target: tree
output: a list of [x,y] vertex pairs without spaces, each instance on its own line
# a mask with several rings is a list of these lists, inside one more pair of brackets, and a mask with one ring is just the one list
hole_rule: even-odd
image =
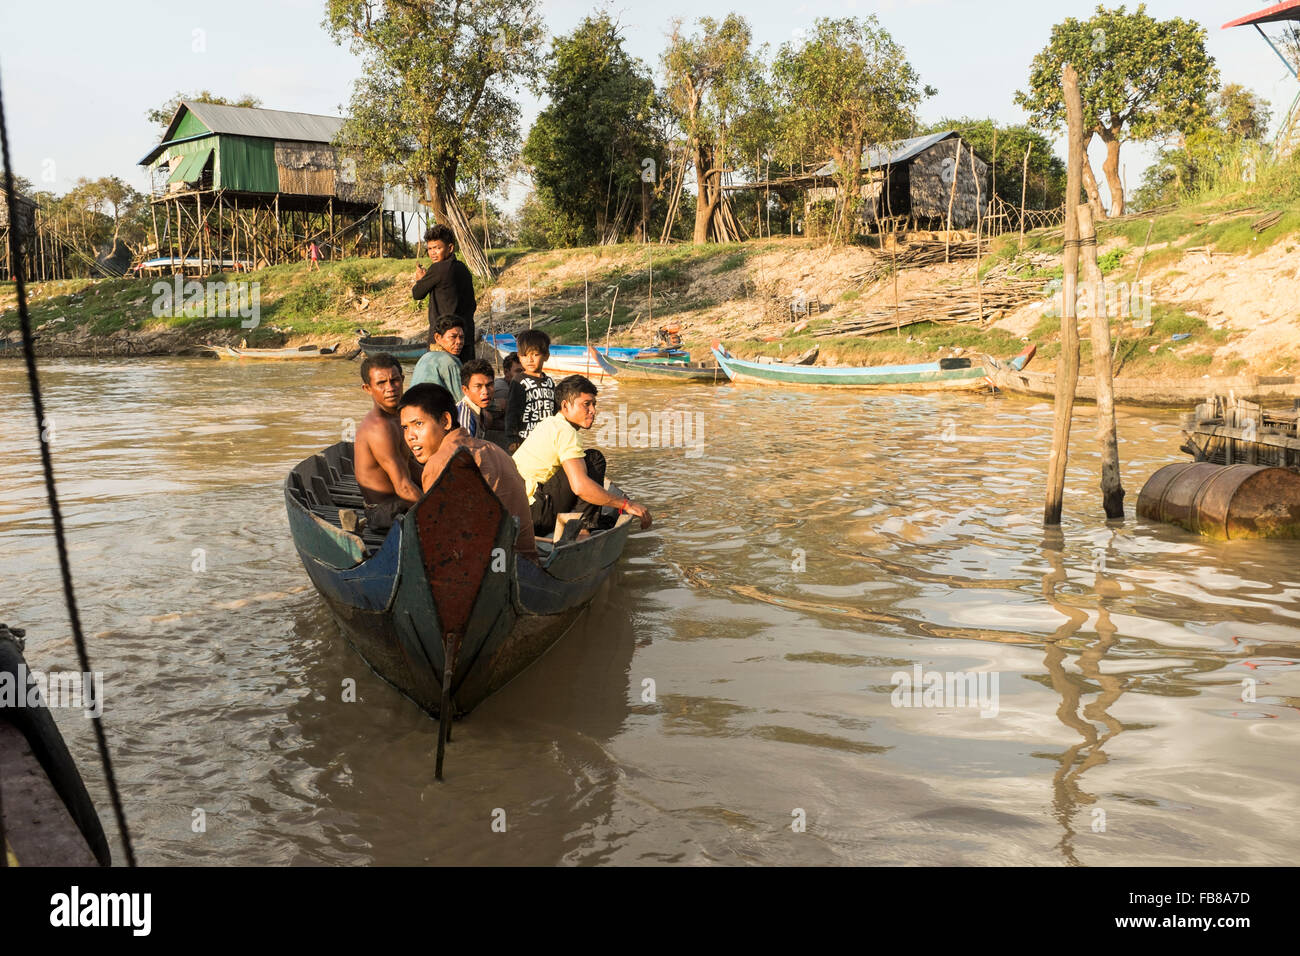
[[625,54],[620,26],[605,13],[586,18],[570,35],[554,39],[543,86],[550,100],[532,127],[522,152],[539,194],[538,203],[577,226],[576,244],[617,238],[635,203],[643,220],[648,218],[649,194],[663,160],[662,140],[652,121],[656,106],[654,83],[643,63]]
[[366,176],[404,182],[423,194],[436,220],[453,228],[458,248],[473,271],[486,276],[491,269],[457,199],[457,183],[470,187],[498,185],[505,168],[518,152],[518,105],[509,94],[522,83],[535,83],[541,68],[542,24],[535,0],[438,0],[429,4],[397,0],[328,0],[325,25],[338,44],[347,41],[363,61],[362,74],[354,85],[349,118],[344,122],[338,142]]
[[661,58],[665,76],[664,94],[682,134],[696,178],[697,190],[693,241],[698,244],[711,240],[734,241],[740,236],[723,187],[726,173],[733,158],[732,128],[752,106],[761,87],[761,58],[751,51],[751,30],[745,18],[733,13],[720,22],[705,16],[698,21],[699,31],[688,36],[682,32],[682,20],[674,20],[668,47]]
[[245,94],[235,99],[231,99],[219,96],[206,89],[190,95],[179,92],[160,106],[145,113],[146,117],[151,123],[164,127],[169,125],[183,99],[193,102],[249,108],[260,108],[263,102],[250,94]]
[[1210,99],[1210,114],[1198,116],[1195,124],[1177,131],[1158,153],[1155,161],[1148,167],[1133,202],[1141,209],[1181,200],[1200,189],[1210,186],[1227,172],[1228,176],[1251,175],[1255,155],[1267,133],[1271,111],[1266,101],[1238,84],[1229,83]]
[[1069,61],[1079,73],[1085,131],[1098,136],[1107,147],[1103,168],[1110,192],[1113,215],[1123,215],[1124,199],[1120,173],[1120,150],[1122,142],[1150,140],[1166,134],[1208,111],[1208,94],[1218,85],[1218,71],[1205,46],[1205,31],[1197,22],[1180,18],[1159,21],[1147,15],[1143,3],[1131,14],[1122,6],[1112,11],[1098,5],[1093,17],[1083,22],[1070,17],[1053,27],[1049,43],[1032,61],[1028,90],[1016,92],[1016,102],[1030,112],[1033,126],[1060,131],[1066,116],[1060,77],[1063,64]]
[[920,85],[919,77],[906,58],[905,53],[873,15],[862,20],[819,18],[806,42],[783,44],[774,63],[774,82],[783,94],[786,137],[824,149],[834,162],[837,187],[842,200],[838,214],[840,236],[848,237],[859,203],[862,163],[867,146],[908,136],[916,126],[915,110],[922,99],[936,91]]
[[1028,187],[1025,191],[1027,208],[1054,209],[1063,204],[1066,188],[1066,163],[1054,153],[1051,140],[1025,125],[1002,125],[991,119],[943,118],[922,130],[922,134],[956,130],[979,156],[988,158],[995,169],[994,192],[1007,201],[1018,205],[1021,196],[1025,151],[1031,146],[1028,171]]
[[1230,137],[1251,142],[1262,142],[1266,136],[1271,117],[1271,109],[1267,101],[1235,82],[1224,85],[1211,101],[1212,123]]

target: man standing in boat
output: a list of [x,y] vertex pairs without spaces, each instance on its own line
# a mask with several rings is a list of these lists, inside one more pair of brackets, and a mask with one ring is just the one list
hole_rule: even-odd
[[600,509],[607,506],[639,517],[642,529],[651,527],[652,518],[648,508],[627,498],[611,495],[604,487],[606,464],[603,454],[594,449],[584,451],[578,437],[579,429],[591,429],[595,419],[597,387],[583,375],[570,375],[555,387],[554,398],[558,411],[537,425],[514,453],[514,462],[524,480],[534,529],[538,535],[554,531],[557,515],[573,511],[581,503],[582,523],[587,528],[595,527]]
[[389,353],[378,353],[364,360],[360,369],[364,390],[373,399],[373,405],[357,428],[354,446],[354,467],[356,478],[366,504],[365,513],[367,529],[381,531],[389,527],[417,501],[422,493],[419,482],[420,472],[403,440],[398,410],[403,394],[403,375],[400,363]]
[[451,229],[444,225],[435,225],[425,231],[426,248],[431,262],[427,270],[417,264],[412,289],[413,298],[418,301],[428,297],[429,343],[433,346],[436,321],[442,316],[455,315],[463,321],[464,341],[457,355],[462,363],[475,358],[475,327],[474,318],[477,306],[472,275],[467,266],[455,257],[455,237]]
[[413,386],[400,400],[400,423],[405,443],[422,468],[421,483],[424,492],[431,488],[453,455],[462,447],[469,451],[485,481],[504,506],[520,522],[514,550],[520,555],[536,561],[538,557],[532,523],[523,481],[510,456],[496,444],[473,437],[456,423],[457,405],[450,392],[440,385],[426,383]]

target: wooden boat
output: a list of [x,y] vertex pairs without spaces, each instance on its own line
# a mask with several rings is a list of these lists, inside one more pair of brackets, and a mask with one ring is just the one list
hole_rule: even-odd
[[[1206,378],[1190,381],[1147,378],[1127,378],[1122,376],[1114,379],[1115,403],[1142,407],[1181,406],[1212,400],[1212,396],[1232,394],[1237,397],[1255,401],[1273,398],[1300,398],[1300,379],[1295,376],[1253,376],[1226,378]],[[991,385],[1006,393],[1053,400],[1056,392],[1056,375],[1052,372],[1016,370],[990,357],[983,359],[983,373]],[[1096,386],[1094,377],[1080,375],[1075,395],[1077,401],[1096,402]]]
[[[352,465],[353,443],[343,441],[300,463],[290,472],[284,487],[290,530],[305,569],[350,643],[375,672],[441,722],[440,741],[452,718],[462,716],[525,669],[561,637],[608,576],[621,555],[633,525],[632,515],[620,515],[611,529],[595,531],[584,540],[539,541],[540,563],[515,558],[515,520],[490,490],[467,451],[457,452],[433,487],[384,537],[342,530],[338,509],[362,507]],[[576,534],[576,520],[564,527]]]
[[220,359],[251,360],[302,360],[336,358],[343,356],[337,344],[327,347],[307,345],[296,348],[266,349],[226,346],[203,345],[203,348]]
[[721,367],[732,382],[777,386],[812,388],[842,388],[911,391],[952,390],[976,390],[987,387],[983,369],[968,359],[942,359],[937,362],[890,366],[855,367],[804,366],[791,364],[754,362],[737,359],[719,343],[715,342],[712,351]]
[[0,685],[10,690],[0,696],[0,785],[5,839],[0,851],[9,855],[9,866],[111,866],[110,851],[102,826],[80,774],[45,703],[34,703],[28,690],[36,686],[23,655],[22,632],[0,625]]
[[364,334],[358,338],[357,347],[365,357],[381,353],[391,354],[400,361],[416,361],[429,351],[427,338],[403,338],[399,336],[372,336]]
[[593,348],[592,355],[606,375],[623,380],[629,379],[668,383],[715,384],[729,381],[720,366],[701,363],[668,363],[608,358]]

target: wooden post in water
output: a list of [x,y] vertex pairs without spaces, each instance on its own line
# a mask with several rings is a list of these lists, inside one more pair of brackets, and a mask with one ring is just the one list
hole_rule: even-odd
[[[1124,518],[1123,495],[1119,466],[1112,372],[1110,330],[1104,292],[1104,282],[1097,259],[1096,234],[1090,206],[1079,205],[1077,215],[1082,271],[1090,292],[1092,356],[1096,386],[1097,432],[1101,455],[1101,484],[1104,511],[1109,519]],[[1078,113],[1082,116],[1082,105],[1078,103]],[[1078,96],[1077,88],[1072,92]]]
[[1058,359],[1052,445],[1049,459],[1044,517],[1045,526],[1060,525],[1073,405],[1079,372],[1080,355],[1077,325],[1077,275],[1079,255],[1079,227],[1077,213],[1082,185],[1083,135],[1077,73],[1070,63],[1063,66],[1063,85],[1068,112],[1068,153],[1066,202],[1063,228],[1064,234],[1061,333],[1061,353]]

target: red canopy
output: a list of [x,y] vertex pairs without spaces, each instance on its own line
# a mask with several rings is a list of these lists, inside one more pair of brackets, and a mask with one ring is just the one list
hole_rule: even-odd
[[1283,1],[1252,14],[1247,15],[1226,23],[1222,29],[1245,25],[1256,25],[1261,23],[1291,20],[1300,22],[1300,0],[1283,0]]

